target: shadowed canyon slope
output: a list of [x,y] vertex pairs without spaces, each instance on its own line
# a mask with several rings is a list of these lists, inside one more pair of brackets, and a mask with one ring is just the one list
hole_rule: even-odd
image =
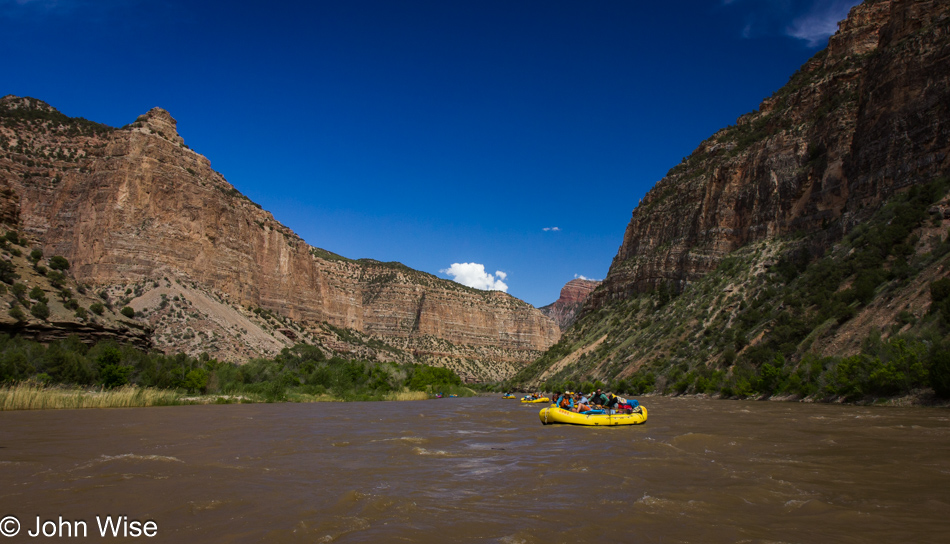
[[716,268],[725,255],[750,243],[796,233],[811,233],[819,246],[840,238],[890,194],[947,170],[950,150],[950,49],[947,2],[881,0],[857,5],[829,42],[829,46],[804,65],[783,88],[761,103],[759,110],[741,117],[735,126],[718,131],[657,183],[635,210],[603,287],[592,296],[591,310],[603,305],[607,300],[666,284],[677,291]]
[[950,343],[950,317],[939,317],[950,265],[950,180],[950,3],[938,1],[870,0],[853,8],[825,49],[811,59],[756,110],[706,140],[650,190],[635,209],[605,281],[588,297],[576,322],[544,356],[516,376],[515,383],[563,386],[566,380],[627,380],[631,392],[725,392],[729,395],[773,394],[853,398],[865,394],[891,395],[929,386],[927,365],[950,365],[941,351]]
[[188,148],[176,131],[176,121],[165,111],[157,107],[124,128],[114,129],[79,119],[69,119],[39,100],[9,96],[0,101],[0,213],[4,222],[36,240],[47,255],[64,255],[71,263],[76,280],[90,285],[115,302],[132,306],[154,328],[157,346],[232,359],[274,352],[299,340],[384,359],[413,360],[450,367],[473,378],[501,377],[513,372],[558,340],[558,326],[531,306],[504,293],[479,291],[394,263],[349,259],[309,245],[230,185],[206,158]]

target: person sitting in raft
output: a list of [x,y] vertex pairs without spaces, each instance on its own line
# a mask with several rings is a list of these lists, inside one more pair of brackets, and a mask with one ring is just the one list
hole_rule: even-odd
[[581,402],[581,398],[580,394],[575,394],[574,398],[575,402],[573,408],[572,406],[571,411],[579,413],[588,411],[592,409],[590,405],[584,402]]
[[608,400],[608,398],[599,387],[595,392],[593,392],[590,398],[590,403],[599,407],[603,407]]
[[619,403],[619,397],[612,393],[610,393],[606,402],[602,407],[606,410],[608,414],[616,414],[616,409]]
[[559,395],[557,402],[557,406],[562,409],[570,411],[573,411],[574,406],[573,397],[566,393]]

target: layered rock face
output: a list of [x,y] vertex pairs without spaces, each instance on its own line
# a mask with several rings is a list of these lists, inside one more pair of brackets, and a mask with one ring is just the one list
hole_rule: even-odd
[[424,355],[430,338],[450,343],[456,357],[467,358],[477,364],[501,361],[518,367],[558,340],[558,326],[533,307],[504,293],[477,291],[395,263],[347,259],[311,246],[231,186],[204,157],[185,146],[169,113],[157,107],[127,126],[117,130],[64,116],[38,100],[6,97],[0,103],[0,214],[40,242],[45,253],[67,256],[78,281],[105,286],[156,280],[187,280],[228,298],[235,305],[264,308],[317,331],[323,323],[355,330]]
[[679,290],[716,267],[724,255],[749,243],[778,236],[807,232],[821,250],[863,219],[883,198],[905,187],[945,173],[950,165],[950,4],[939,1],[879,0],[855,6],[825,49],[804,65],[788,84],[761,104],[759,111],[742,116],[735,126],[717,132],[659,181],[636,208],[602,289],[593,294],[586,310],[594,310],[607,302],[663,285]]
[[578,313],[588,297],[602,282],[593,280],[575,279],[568,282],[562,289],[558,300],[551,304],[540,308],[543,313],[555,321],[562,331],[570,327],[576,319]]

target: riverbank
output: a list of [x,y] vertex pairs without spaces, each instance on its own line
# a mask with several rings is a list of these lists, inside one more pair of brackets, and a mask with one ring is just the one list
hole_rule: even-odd
[[[91,389],[57,385],[53,386],[25,382],[12,386],[0,388],[0,411],[139,407],[208,404],[259,403],[275,402],[274,398],[247,393],[237,394],[214,394],[192,395],[173,390],[127,386],[111,389]],[[374,398],[370,397],[353,399],[326,394],[317,395],[294,392],[288,392],[276,402],[304,403],[319,402],[343,402],[349,400],[378,400],[391,401],[424,400],[432,398],[432,393],[405,390],[386,393]]]
[[708,400],[729,400],[752,401],[785,402],[816,404],[832,404],[856,406],[928,407],[950,408],[950,399],[938,397],[932,389],[913,390],[910,394],[894,397],[870,397],[859,400],[848,400],[844,397],[838,397],[822,398],[813,396],[805,397],[798,395],[784,395],[737,397],[729,397],[716,394],[697,393],[693,394],[666,394],[650,393],[633,397],[640,399],[645,398],[690,398]]
[[[924,388],[911,391],[905,395],[890,397],[868,397],[856,400],[849,400],[844,396],[827,397],[792,395],[764,395],[740,397],[734,396],[725,396],[718,393],[658,393],[654,391],[638,395],[626,394],[621,396],[639,399],[662,398],[683,398],[707,400],[724,400],[781,402],[815,404],[832,404],[854,406],[928,407],[950,408],[950,399],[938,397],[932,388]],[[536,390],[514,392],[519,397]],[[493,395],[497,392],[481,392],[480,395]]]

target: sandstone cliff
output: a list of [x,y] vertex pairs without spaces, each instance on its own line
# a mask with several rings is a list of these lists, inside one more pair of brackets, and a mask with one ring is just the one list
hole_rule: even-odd
[[665,284],[676,292],[715,268],[726,254],[751,243],[793,233],[811,234],[818,249],[825,248],[862,220],[889,194],[947,171],[950,148],[950,18],[946,1],[879,0],[857,5],[826,48],[803,66],[782,89],[761,103],[759,110],[740,117],[736,125],[717,132],[659,181],[635,210],[602,288],[591,297],[591,312],[609,301]]
[[[84,120],[68,118],[39,100],[7,96],[0,101],[0,217],[8,224],[16,225],[40,243],[46,253],[67,256],[76,278],[148,315],[161,347],[239,358],[274,351],[297,340],[315,341],[329,334],[342,350],[348,344],[326,327],[350,331],[388,346],[377,354],[440,363],[480,378],[508,375],[555,342],[560,334],[555,324],[533,307],[504,293],[477,291],[395,263],[348,259],[311,246],[240,193],[212,168],[208,159],[188,148],[177,132],[175,119],[157,107],[124,128],[114,129]],[[262,311],[293,324],[283,326],[260,317]],[[186,305],[170,311],[168,301],[181,302]]]
[[574,322],[578,313],[589,295],[602,282],[593,280],[575,279],[568,282],[562,289],[558,300],[551,304],[540,308],[543,313],[555,321],[562,331],[570,327]]

